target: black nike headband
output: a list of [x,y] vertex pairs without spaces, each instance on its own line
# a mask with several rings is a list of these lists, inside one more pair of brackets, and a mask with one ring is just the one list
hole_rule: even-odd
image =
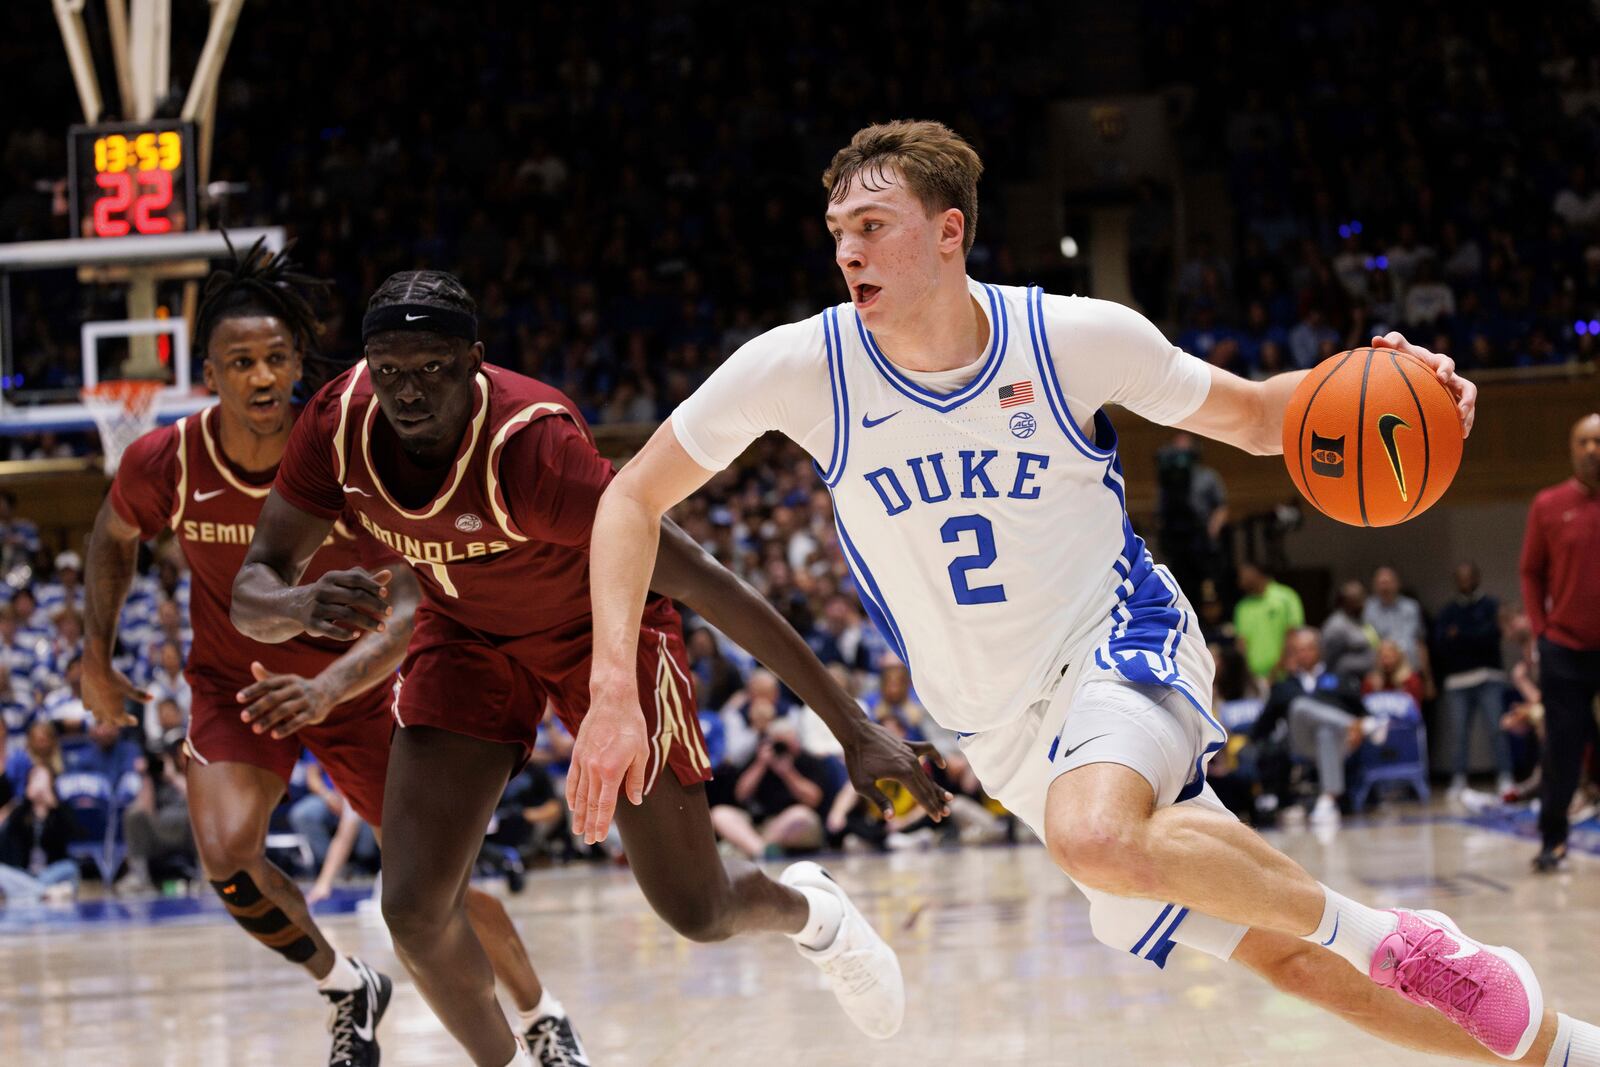
[[464,311],[425,304],[400,303],[367,310],[362,321],[362,341],[364,345],[376,333],[393,330],[416,332],[432,332],[463,339],[471,343],[477,341],[477,321],[475,315]]

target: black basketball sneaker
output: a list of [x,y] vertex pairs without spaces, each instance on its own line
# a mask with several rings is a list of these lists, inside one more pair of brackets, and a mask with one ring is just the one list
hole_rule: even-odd
[[586,1052],[569,1019],[565,1014],[559,1016],[547,1015],[537,1019],[523,1035],[531,1057],[541,1067],[591,1067]]
[[349,961],[360,977],[363,984],[355,990],[323,993],[333,1009],[328,1027],[333,1038],[328,1067],[379,1067],[380,1053],[376,1032],[392,995],[393,983],[387,976],[375,971],[356,958],[350,956]]

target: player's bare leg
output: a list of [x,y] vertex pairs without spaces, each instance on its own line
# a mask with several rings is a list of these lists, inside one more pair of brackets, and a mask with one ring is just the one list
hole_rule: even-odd
[[793,935],[802,931],[810,911],[805,895],[777,882],[746,860],[722,858],[716,846],[704,785],[684,786],[668,771],[663,771],[642,804],[618,803],[616,819],[634,877],[655,912],[679,934],[696,942],[715,942],[746,932],[769,931]]
[[562,1003],[543,986],[515,924],[499,899],[481,889],[469,887],[464,898],[467,916],[473,930],[488,956],[496,979],[510,995],[518,1016],[516,1031],[522,1035],[535,1063],[586,1064],[588,1060],[583,1044]]
[[[1283,933],[1252,928],[1234,951],[1233,959],[1260,975],[1281,991],[1311,1003],[1392,1044],[1455,1059],[1487,1063],[1506,1063],[1436,1011],[1395,997],[1348,966],[1344,960],[1328,950]],[[1519,1063],[1544,1065],[1559,1027],[1555,1012],[1546,1011],[1536,1040]]]
[[1142,774],[1119,764],[1097,762],[1060,775],[1051,785],[1046,804],[1046,838],[1054,861],[1076,880],[1115,895],[1170,901],[1228,922],[1303,936],[1315,931],[1324,912],[1324,889],[1306,870],[1231,815],[1193,805],[1172,805],[1156,809],[1153,790]]
[[330,1063],[341,1065],[378,1062],[377,1027],[387,1009],[393,982],[355,958],[336,953],[311,917],[307,903],[296,884],[265,857],[265,842],[271,814],[285,790],[283,780],[265,769],[238,762],[203,763],[191,757],[186,767],[189,807],[197,849],[203,868],[233,919],[260,943],[308,970],[333,1009],[330,1025],[332,1040]]
[[[316,980],[327,977],[337,956],[312,918],[302,893],[293,881],[265,857],[265,845],[271,814],[283,795],[284,783],[278,776],[262,768],[235,762],[204,764],[190,758],[186,772],[190,813],[198,856],[207,875],[246,930],[268,947],[307,969]],[[275,905],[283,921],[245,913],[266,910],[253,899],[256,894]],[[241,897],[247,898],[244,904],[235,903]]]
[[1046,799],[1045,838],[1055,863],[1082,885],[1116,896],[1166,901],[1238,925],[1271,930],[1320,943],[1378,984],[1436,1010],[1503,1059],[1521,1059],[1534,1044],[1545,1021],[1542,989],[1527,962],[1513,950],[1476,943],[1439,912],[1373,909],[1335,893],[1231,816],[1185,803],[1155,808],[1155,793],[1143,775],[1117,763],[1081,765],[1053,780]]
[[[469,886],[465,898],[468,920],[489,957],[496,979],[506,990],[520,1013],[532,1012],[539,1005],[544,989],[518,930],[499,899],[480,889]],[[382,848],[383,837],[382,829],[374,827],[374,835]]]
[[[531,1049],[553,1044],[569,1053],[566,1062],[587,1063],[586,1053],[562,1003],[544,988],[518,929],[501,901],[491,894],[469,885],[463,898],[468,922],[488,957],[496,980],[509,994],[518,1014],[517,1031],[523,1034]],[[374,833],[382,846],[383,833],[375,827]],[[542,1056],[536,1062],[546,1062]]]
[[480,889],[468,887],[464,901],[469,923],[489,957],[492,969],[497,980],[507,991],[519,1012],[529,1012],[537,1007],[544,992],[543,987],[515,925],[499,899]]
[[683,786],[670,771],[662,772],[641,805],[619,802],[615,816],[635,879],[655,912],[681,935],[698,942],[719,941],[745,932],[768,931],[789,934],[805,957],[818,965],[829,977],[837,998],[855,1023],[872,1037],[888,1037],[898,1030],[904,1015],[904,987],[894,954],[822,868],[810,862],[793,863],[776,882],[743,858],[724,860],[717,850],[704,784]]
[[504,1067],[518,1052],[515,1038],[494,996],[495,976],[490,959],[470,923],[466,902],[468,884],[484,832],[519,754],[516,746],[485,741],[426,727],[412,727],[395,731],[385,789],[385,869],[381,908],[399,957],[437,1017],[480,1067]]

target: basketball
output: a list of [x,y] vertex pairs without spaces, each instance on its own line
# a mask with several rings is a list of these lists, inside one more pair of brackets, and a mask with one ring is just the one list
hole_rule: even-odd
[[1409,354],[1382,348],[1361,348],[1337,354],[1317,366],[1300,383],[1289,400],[1282,431],[1284,462],[1297,489],[1314,507],[1335,520],[1352,525],[1376,527],[1400,524],[1422,513],[1441,498],[1458,470],[1463,448],[1461,426],[1453,398],[1427,365]]

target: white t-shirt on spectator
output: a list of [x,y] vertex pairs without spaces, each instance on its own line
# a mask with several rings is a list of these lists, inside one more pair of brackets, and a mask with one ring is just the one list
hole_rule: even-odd
[[1572,189],[1566,188],[1557,193],[1553,201],[1552,210],[1569,226],[1575,229],[1586,229],[1600,223],[1600,189],[1593,189],[1586,194],[1581,194]]
[[1419,667],[1418,650],[1425,635],[1422,612],[1417,600],[1401,595],[1391,604],[1386,604],[1374,594],[1368,598],[1363,613],[1363,621],[1374,629],[1382,640],[1389,640],[1398,645],[1406,657],[1408,665],[1414,668]]

